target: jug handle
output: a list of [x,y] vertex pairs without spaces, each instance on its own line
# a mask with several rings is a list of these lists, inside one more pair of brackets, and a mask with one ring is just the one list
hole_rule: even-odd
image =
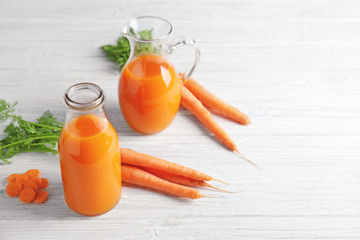
[[190,77],[197,66],[199,62],[200,58],[200,52],[198,48],[198,46],[195,40],[189,37],[181,37],[172,41],[167,44],[167,55],[169,55],[173,53],[175,49],[181,46],[188,45],[190,45],[194,47],[195,51],[195,58],[193,63],[189,71],[187,71],[184,73],[185,79],[191,78]]

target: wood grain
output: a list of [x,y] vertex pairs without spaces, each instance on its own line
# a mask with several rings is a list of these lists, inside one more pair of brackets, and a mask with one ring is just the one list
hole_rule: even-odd
[[[121,145],[198,169],[230,183],[230,187],[213,183],[236,193],[225,194],[210,190],[201,190],[205,195],[224,196],[216,199],[184,200],[141,188],[124,187],[122,199],[115,209],[101,216],[89,218],[77,215],[68,209],[64,201],[58,156],[32,153],[15,156],[11,165],[0,165],[0,239],[307,239],[360,239],[360,197],[360,147],[360,31],[359,2],[355,0],[310,1],[284,0],[165,1],[157,0],[153,1],[77,0],[50,1],[46,0],[1,0],[0,8],[0,98],[19,102],[17,109],[26,119],[34,120],[48,108],[63,122],[65,109],[61,96],[69,86],[78,82],[90,81],[100,85],[107,94],[106,110],[119,135]],[[240,126],[216,116],[216,120],[229,132],[243,153],[264,169],[259,171],[220,145],[188,111],[181,110],[170,127],[157,135],[141,136],[130,129],[121,115],[117,98],[117,86],[119,75],[115,67],[101,53],[99,46],[113,42],[117,37],[122,25],[129,19],[139,15],[156,15],[169,19],[174,25],[174,36],[192,36],[199,43],[202,57],[193,77],[217,95],[250,115],[254,124],[250,126]],[[12,172],[22,172],[31,168],[39,168],[50,181],[49,200],[45,205],[26,205],[7,197],[4,191],[6,177]],[[187,67],[190,52],[178,50],[171,59],[178,68]],[[0,131],[6,125],[0,123]]]

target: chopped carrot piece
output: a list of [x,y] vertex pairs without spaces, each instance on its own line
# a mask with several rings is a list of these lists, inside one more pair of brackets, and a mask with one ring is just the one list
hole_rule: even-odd
[[48,187],[49,183],[48,179],[46,178],[40,178],[40,182],[39,189],[42,189]]
[[40,184],[40,178],[36,176],[37,177],[30,177],[30,180],[36,183],[39,188]]
[[26,174],[27,175],[31,178],[32,177],[39,177],[40,175],[40,171],[37,169],[31,169],[27,171]]
[[6,192],[8,196],[13,197],[18,196],[20,201],[26,203],[30,203],[34,201],[39,204],[46,202],[48,197],[48,193],[42,190],[38,191],[39,188],[44,188],[48,187],[49,183],[48,178],[40,178],[40,171],[37,169],[30,169],[24,174],[19,174],[15,173],[8,176],[7,180],[8,184],[6,188]]
[[17,177],[19,174],[15,173],[12,174],[8,176],[10,177],[7,178],[7,182],[10,183],[11,182],[15,182]]
[[29,188],[25,188],[20,192],[19,196],[19,200],[22,202],[26,203],[30,203],[34,200],[36,193],[34,190],[35,189]]
[[22,185],[24,185],[29,179],[28,175],[24,174],[19,174],[16,178],[16,182]]
[[35,191],[39,190],[38,189],[38,185],[34,182],[35,181],[29,180],[24,184],[24,188],[31,188]]
[[43,190],[39,190],[36,194],[34,201],[35,203],[40,204],[41,204],[46,202],[48,198],[48,194],[47,192]]
[[22,189],[22,185],[16,182],[12,182],[8,184],[6,188],[6,192],[9,197],[14,197],[18,196]]

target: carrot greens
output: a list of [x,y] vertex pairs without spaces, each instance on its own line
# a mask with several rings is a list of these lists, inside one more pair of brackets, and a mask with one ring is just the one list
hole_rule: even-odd
[[[130,55],[131,47],[129,42],[127,38],[125,37],[120,37],[117,41],[116,45],[105,45],[101,47],[101,48],[106,55],[110,61],[115,62],[119,67],[120,72],[126,63]],[[130,29],[130,34],[137,38],[145,40],[151,40],[152,38],[152,30],[144,30],[137,33],[132,29]],[[141,52],[152,52],[156,50],[153,48],[151,43],[140,43],[135,46],[135,50],[136,54],[140,53]]]
[[16,103],[9,103],[4,100],[0,99],[0,122],[10,120],[9,125],[3,130],[7,135],[6,137],[0,140],[0,158],[3,163],[11,163],[7,160],[15,155],[15,154],[23,152],[48,152],[56,154],[57,153],[56,146],[61,131],[63,126],[63,123],[57,121],[55,117],[48,111],[47,111],[34,122],[24,120],[21,116],[15,114],[15,107]]
[[119,71],[121,71],[121,70],[127,61],[129,57],[130,53],[130,46],[129,41],[125,38],[127,37],[122,37],[117,40],[117,44],[115,45],[106,45],[101,47],[101,48],[108,58],[109,60],[115,62],[118,66],[119,64]]

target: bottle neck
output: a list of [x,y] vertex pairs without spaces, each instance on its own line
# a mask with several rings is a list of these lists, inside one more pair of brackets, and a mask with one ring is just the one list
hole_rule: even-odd
[[66,125],[72,121],[74,119],[84,115],[93,115],[103,120],[103,121],[107,121],[107,117],[104,109],[103,106],[101,106],[88,111],[81,111],[68,108],[66,112]]
[[65,102],[67,105],[66,119],[66,123],[68,123],[72,120],[82,115],[94,115],[102,119],[107,120],[103,105],[104,105],[105,97],[103,92],[101,88],[95,84],[89,83],[80,83],[72,86],[65,92],[64,97]]

